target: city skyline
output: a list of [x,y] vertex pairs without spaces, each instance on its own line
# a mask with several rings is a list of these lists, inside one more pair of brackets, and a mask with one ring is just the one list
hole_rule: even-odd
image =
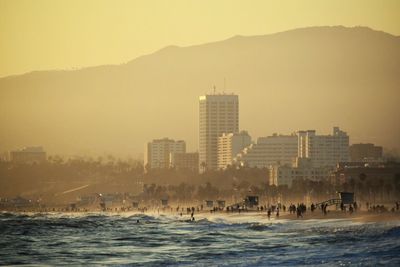
[[0,0],[0,265],[143,266],[272,266],[378,265],[399,266],[400,190],[400,0],[83,0]]
[[[317,130],[313,129],[303,130],[305,129],[294,129],[290,133],[274,132],[257,137],[253,137],[249,136],[250,140],[249,144],[239,149],[241,153],[244,148],[248,149],[252,147],[251,146],[266,142],[268,139],[273,138],[287,139],[293,137],[297,140],[297,138],[304,134],[307,136],[310,132],[314,135]],[[224,127],[215,131],[215,140],[212,141],[215,146],[214,147],[215,151],[214,152],[213,161],[215,161],[214,165],[211,169],[216,169],[219,165],[218,161],[220,156],[218,154],[219,139],[222,137],[228,137],[233,134],[233,136],[238,135],[244,134],[248,135],[247,129],[239,129],[239,119],[230,127]],[[146,145],[145,151],[142,157],[141,153],[137,153],[137,160],[143,157],[144,165],[145,167],[149,161],[148,154],[145,152],[152,150],[151,146],[155,141],[155,144],[164,142],[171,143],[174,147],[176,143],[178,146],[182,143],[184,147],[177,149],[180,151],[177,153],[186,153],[187,151],[186,138],[178,139],[173,136],[159,136],[161,137],[151,140],[153,141],[147,140]],[[217,92],[215,86],[210,94],[206,94],[202,96],[199,96],[200,103],[205,104],[207,101],[207,97],[212,101],[221,97],[224,99],[234,97],[234,102],[233,112],[237,114],[231,118],[238,118],[240,114],[239,109],[239,96],[233,93],[225,92]],[[8,151],[0,151],[0,152],[4,153],[9,152],[10,154],[14,152],[21,151],[32,148],[34,149],[38,148],[42,149],[42,146],[39,144],[25,144]],[[201,113],[207,114],[208,115],[203,115],[204,119],[200,119],[200,124],[204,124],[209,122],[204,121],[206,116],[208,117],[209,112],[200,104],[199,107],[199,118]],[[195,149],[188,148],[189,152],[191,153],[195,152],[200,154],[200,158],[199,163],[204,162],[205,160],[205,155],[201,156],[200,149],[200,141],[199,144]],[[380,145],[378,144],[372,144],[371,142],[367,142],[363,143],[357,142],[352,143],[348,135],[347,137],[348,147],[354,144],[363,145]],[[324,134],[322,137],[333,137],[336,135],[336,131],[342,132],[337,126],[333,126],[333,133]],[[161,164],[165,167],[170,165],[169,160],[160,162],[159,163],[157,158],[157,164]],[[69,155],[64,155],[57,153],[53,153],[56,155],[67,156],[67,158],[70,156],[79,156],[79,154]],[[231,160],[237,160],[236,155],[232,155]],[[170,148],[169,148],[167,154],[169,154],[171,149],[171,154],[174,148]],[[225,126],[225,114],[222,120]],[[300,148],[296,150],[296,154],[300,152]],[[300,140],[295,146],[300,146]],[[289,146],[291,146],[291,141],[288,142]],[[201,139],[202,134],[200,133],[199,135]],[[226,148],[226,142],[223,146]],[[85,155],[88,156],[94,156],[92,155]],[[217,119],[218,122],[221,119]],[[201,133],[201,127],[199,129]],[[343,162],[347,162],[344,159]],[[225,105],[223,108],[225,109]],[[268,166],[268,164],[264,166]]]
[[[43,145],[51,154],[76,155],[94,155],[113,154],[120,157],[141,157],[143,144],[147,140],[167,136],[186,140],[188,149],[193,150],[198,147],[198,116],[196,98],[205,93],[212,92],[215,84],[218,92],[229,91],[241,95],[242,112],[239,119],[243,122],[242,128],[247,129],[252,136],[258,137],[275,132],[289,133],[297,129],[313,129],[327,133],[333,125],[339,125],[351,134],[353,142],[372,142],[381,145],[387,149],[400,149],[400,126],[396,117],[398,93],[396,85],[400,76],[396,74],[400,54],[398,37],[364,27],[336,27],[312,27],[290,30],[276,34],[257,36],[239,36],[219,42],[189,47],[169,47],[120,66],[107,66],[71,71],[36,72],[24,75],[0,79],[0,123],[4,126],[0,130],[0,150],[11,150],[24,145]],[[166,67],[173,61],[173,68]]]

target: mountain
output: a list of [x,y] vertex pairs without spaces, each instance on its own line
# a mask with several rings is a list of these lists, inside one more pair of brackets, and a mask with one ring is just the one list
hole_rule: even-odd
[[223,41],[187,47],[170,46],[151,54],[137,58],[125,64],[93,67],[70,71],[39,71],[0,79],[0,151],[12,149],[27,145],[42,145],[51,153],[111,153],[117,155],[136,155],[143,152],[144,144],[151,139],[166,137],[186,140],[190,150],[196,150],[198,141],[198,96],[212,91],[215,84],[217,92],[233,92],[239,94],[240,108],[240,128],[247,130],[254,137],[269,135],[275,132],[288,133],[301,129],[316,129],[318,133],[330,133],[333,126],[339,126],[349,133],[351,142],[371,142],[388,147],[400,148],[400,37],[363,27],[348,28],[340,26],[305,28],[261,36],[237,36]]

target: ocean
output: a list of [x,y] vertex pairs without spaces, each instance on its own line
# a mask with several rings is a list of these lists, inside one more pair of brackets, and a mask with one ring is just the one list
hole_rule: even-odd
[[269,220],[264,216],[240,215],[217,215],[197,216],[194,222],[187,221],[188,216],[162,215],[90,213],[33,213],[27,214],[2,212],[0,216],[0,265],[93,265],[180,266],[291,266],[295,265],[368,266],[384,265],[389,266],[400,266],[400,222],[376,222],[362,223],[344,219],[338,220]]

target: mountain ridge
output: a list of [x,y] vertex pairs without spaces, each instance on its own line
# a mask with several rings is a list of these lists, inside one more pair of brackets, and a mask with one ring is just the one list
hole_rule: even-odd
[[0,123],[5,126],[0,129],[0,150],[8,150],[27,145],[36,144],[44,145],[51,153],[94,153],[137,154],[142,152],[144,143],[152,139],[166,136],[177,139],[187,140],[190,150],[196,150],[198,125],[198,96],[211,91],[215,84],[219,91],[224,90],[240,94],[240,128],[248,130],[254,137],[268,135],[274,132],[289,133],[299,129],[314,128],[321,133],[328,133],[334,125],[338,125],[350,134],[353,142],[371,142],[399,149],[400,127],[394,117],[400,111],[395,100],[400,98],[398,87],[400,83],[400,37],[363,27],[322,26],[296,29],[272,34],[252,36],[235,36],[221,41],[184,47],[169,46],[118,65],[102,65],[73,70],[38,71],[20,75],[0,78]]
[[337,29],[359,29],[366,30],[377,33],[381,33],[391,37],[400,38],[400,36],[393,35],[384,31],[376,30],[366,26],[360,26],[348,27],[340,25],[336,25],[334,26],[320,26],[304,27],[286,30],[272,33],[256,35],[235,35],[231,37],[224,39],[216,41],[197,44],[185,46],[173,45],[168,45],[153,52],[136,57],[125,62],[120,63],[116,64],[103,64],[90,66],[78,67],[71,69],[57,69],[35,70],[29,71],[24,73],[8,75],[0,77],[0,80],[10,78],[17,77],[30,74],[34,74],[40,72],[72,72],[101,67],[116,67],[125,65],[137,59],[155,54],[169,49],[183,48],[189,48],[206,45],[211,45],[217,43],[224,42],[233,39],[256,38],[261,38],[273,35],[278,35],[283,33],[287,33],[295,31],[322,29],[332,28]]

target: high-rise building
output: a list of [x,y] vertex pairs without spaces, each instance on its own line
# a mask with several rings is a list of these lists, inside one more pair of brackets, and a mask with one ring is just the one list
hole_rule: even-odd
[[380,146],[374,146],[376,145],[369,143],[365,144],[359,143],[361,144],[354,144],[350,146],[350,158],[352,162],[379,162],[383,160],[383,148]]
[[307,158],[311,160],[313,166],[336,166],[337,163],[341,162],[345,162],[349,161],[349,137],[346,132],[340,130],[339,127],[334,127],[332,135],[316,135],[316,130],[298,131],[298,157],[303,158]]
[[216,170],[218,167],[218,137],[224,133],[237,133],[239,130],[239,102],[238,95],[230,94],[215,94],[211,95],[199,96],[199,157],[200,169],[201,171],[208,170]]
[[185,141],[181,140],[176,141],[168,138],[164,138],[162,139],[156,139],[148,143],[145,150],[144,164],[145,167],[150,169],[157,168],[170,168],[170,153],[186,153],[186,145]]
[[225,133],[218,137],[218,169],[225,169],[228,165],[232,165],[234,157],[245,148],[251,144],[251,138],[247,131],[242,131],[239,133]]
[[42,147],[25,147],[25,148],[15,151],[11,151],[10,154],[11,161],[17,163],[26,163],[30,164],[35,163],[40,163],[46,161],[46,153],[43,149]]
[[236,156],[234,160],[235,164],[242,166],[262,168],[268,167],[272,165],[281,164],[279,165],[292,164],[293,160],[297,157],[298,143],[298,139],[295,134],[289,135],[282,135],[274,134],[271,136],[261,137],[257,139],[257,143],[253,144],[246,148]]
[[192,152],[190,153],[171,153],[170,156],[170,166],[178,170],[189,170],[194,172],[198,172],[199,168],[199,153],[197,152]]

